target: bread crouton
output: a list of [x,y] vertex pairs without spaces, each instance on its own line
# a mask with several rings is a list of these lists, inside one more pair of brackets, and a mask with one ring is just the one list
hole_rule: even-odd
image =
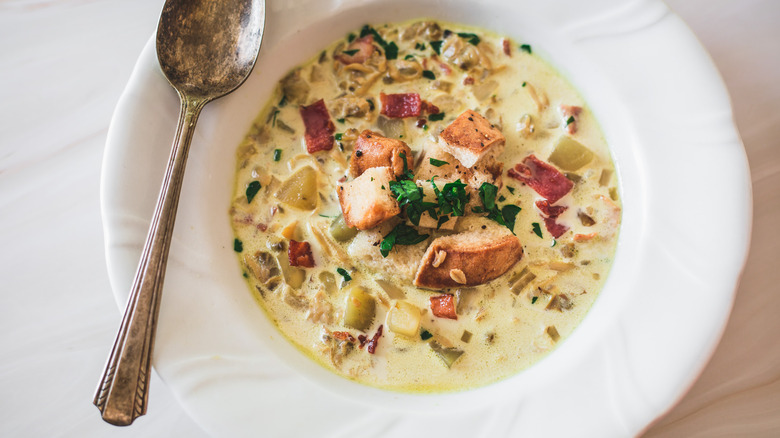
[[[438,219],[433,218],[427,210],[420,216],[419,227],[426,228],[436,228],[444,230],[450,230],[454,229],[458,219],[458,216],[450,216],[447,221],[438,226]],[[427,202],[436,202],[437,198],[431,182],[419,180],[415,183],[423,189],[424,200]],[[441,190],[444,183],[437,183],[437,187]]]
[[437,186],[439,181],[443,183],[451,182],[459,179],[477,192],[484,181],[495,185],[500,189],[503,185],[502,177],[503,163],[498,161],[491,155],[487,156],[471,168],[467,168],[436,142],[427,142],[425,148],[425,155],[415,170],[415,180],[429,180],[436,176]]
[[392,170],[388,167],[375,167],[366,170],[357,178],[350,182],[339,184],[337,190],[340,204],[345,222],[348,226],[363,230],[372,228],[384,221],[399,214],[401,210],[389,187],[389,182],[394,179]]
[[505,145],[505,136],[485,118],[472,110],[467,110],[455,119],[440,135],[442,146],[446,151],[458,159],[462,165],[471,168],[481,159],[489,154],[496,157],[502,153]]
[[[414,280],[415,286],[432,289],[440,289],[450,287],[475,286],[488,282],[502,275],[522,258],[523,250],[519,239],[507,229],[484,218],[469,218],[466,230],[459,233],[434,239],[422,259]],[[482,226],[475,226],[476,221],[481,222]]]
[[404,161],[400,155],[405,153],[407,169],[413,168],[413,159],[411,150],[406,143],[400,140],[384,137],[377,133],[369,130],[364,130],[356,140],[354,148],[349,164],[349,172],[354,177],[358,177],[369,168],[382,167],[388,167],[392,169],[394,175],[398,176],[402,174],[404,170]]
[[393,218],[370,230],[359,232],[352,240],[347,247],[347,252],[354,262],[372,271],[392,276],[393,282],[412,282],[421,259],[431,239],[429,239],[414,245],[396,245],[385,258],[380,254],[380,244],[384,237],[400,222],[400,218]]

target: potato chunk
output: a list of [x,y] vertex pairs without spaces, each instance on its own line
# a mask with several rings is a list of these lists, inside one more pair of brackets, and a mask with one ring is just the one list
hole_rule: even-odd
[[367,170],[360,176],[351,182],[340,184],[337,189],[340,203],[346,225],[361,230],[371,229],[386,220],[399,214],[401,210],[390,189],[389,182],[394,179],[392,171],[389,167],[375,167]]
[[444,149],[460,161],[460,163],[469,168],[473,167],[480,159],[489,154],[495,157],[502,153],[505,143],[505,136],[485,118],[472,110],[468,110],[455,119],[440,135]]
[[411,169],[413,165],[413,161],[412,152],[405,142],[396,139],[384,137],[377,133],[369,130],[364,130],[355,142],[355,147],[350,160],[349,167],[350,174],[354,177],[359,176],[369,168],[384,167],[389,167],[395,176],[401,175],[404,170],[404,159],[400,157],[402,153],[406,158],[406,167]]
[[277,199],[287,205],[303,210],[312,210],[316,208],[318,199],[317,182],[317,172],[309,165],[298,170],[285,181],[284,181],[279,189],[274,195]]
[[407,301],[396,301],[388,312],[386,319],[387,326],[392,332],[411,337],[417,336],[420,327],[421,313],[420,309]]

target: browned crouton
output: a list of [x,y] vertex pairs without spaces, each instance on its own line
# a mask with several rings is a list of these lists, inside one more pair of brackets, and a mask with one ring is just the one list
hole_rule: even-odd
[[471,168],[482,158],[488,154],[496,157],[504,150],[505,138],[501,131],[494,127],[486,118],[471,110],[467,110],[455,119],[440,135],[442,146],[446,151],[458,159],[462,165]]
[[382,167],[390,167],[396,177],[400,175],[404,172],[404,161],[399,154],[405,154],[407,166],[410,170],[413,165],[413,161],[412,152],[405,142],[395,139],[384,137],[377,133],[369,130],[364,130],[356,140],[354,150],[351,156],[349,167],[350,174],[354,177],[359,176],[369,168]]
[[372,228],[384,221],[399,214],[401,210],[398,204],[389,188],[389,182],[394,179],[392,170],[388,167],[374,167],[365,170],[359,177],[350,182],[340,184],[337,189],[339,199],[345,222],[348,226],[363,230]]
[[486,228],[476,227],[458,234],[436,238],[428,248],[420,263],[414,282],[416,286],[433,289],[440,289],[450,287],[475,286],[488,282],[504,274],[518,261],[522,258],[523,250],[520,241],[505,228],[492,224],[485,224]]

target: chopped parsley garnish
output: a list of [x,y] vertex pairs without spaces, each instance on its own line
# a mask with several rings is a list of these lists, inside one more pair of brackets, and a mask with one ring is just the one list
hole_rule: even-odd
[[438,113],[429,115],[428,118],[431,121],[441,121],[445,117],[445,113],[444,112],[440,112]]
[[281,99],[278,104],[279,107],[283,107],[285,106],[287,102],[286,95],[283,95]]
[[431,80],[435,80],[436,78],[434,73],[430,70],[423,70],[422,75],[423,77]]
[[506,199],[506,197],[502,195],[500,197],[499,195],[498,201],[500,202],[504,202]]
[[375,105],[373,99],[366,99],[366,100],[369,105],[369,111],[374,111],[375,107]]
[[349,33],[347,36],[347,41],[351,43],[352,42],[355,40],[356,36],[354,33]]
[[482,201],[483,207],[473,207],[472,211],[476,213],[487,213],[487,218],[493,220],[501,225],[506,226],[514,235],[514,227],[517,214],[521,211],[521,207],[511,204],[507,204],[500,209],[496,203],[496,196],[498,191],[498,187],[492,184],[485,182],[480,186],[479,193],[480,200]]
[[397,225],[385,236],[380,245],[380,252],[385,258],[395,245],[413,245],[421,242],[428,238],[428,234],[420,235],[415,228],[402,223]]
[[235,238],[234,241],[234,251],[239,253],[243,251],[243,245],[242,241],[237,238]]
[[512,194],[516,193],[515,192],[515,188],[510,186],[506,186],[507,190]]
[[404,58],[404,60],[415,60],[414,55],[410,54],[407,54]]
[[554,239],[552,241],[551,247],[555,247],[557,243],[557,241],[558,240]]
[[426,330],[422,330],[420,336],[423,341],[430,339],[433,335],[429,332]]
[[348,56],[352,56],[356,54],[360,50],[356,49],[351,49],[353,50],[345,50],[341,53],[348,55]]
[[425,50],[426,48],[425,44],[423,43],[419,43],[419,42],[415,44],[415,49],[421,51]]
[[441,40],[437,40],[439,41],[431,41],[430,44],[431,47],[436,54],[439,55],[441,54],[441,48],[443,41]]
[[246,189],[246,193],[247,203],[250,203],[261,188],[261,183],[258,181],[253,181],[248,184],[248,185]]
[[435,176],[430,180],[437,198],[439,209],[439,214],[443,215],[462,216],[465,212],[465,207],[469,200],[469,195],[465,189],[466,185],[459,179],[453,182],[445,184],[443,188],[439,190],[435,183]]
[[429,160],[430,164],[436,167],[441,167],[441,166],[449,164],[447,161],[439,160],[434,158],[430,158]]
[[566,126],[570,125],[570,124],[575,122],[575,120],[573,116],[570,116],[566,121]]
[[386,59],[391,60],[396,59],[398,55],[398,48],[395,42],[386,42],[376,30],[369,25],[365,25],[361,30],[360,37],[364,37],[370,34],[374,36],[374,41],[384,50]]
[[282,153],[282,149],[275,149],[273,155],[273,160],[276,162],[280,161]]
[[343,268],[340,267],[336,269],[337,273],[341,275],[344,279],[345,282],[351,281],[352,279],[353,278],[349,275],[348,271]]
[[520,50],[525,52],[529,54],[532,54],[532,49],[530,45],[526,44],[522,44],[521,46],[520,44]]
[[414,175],[408,167],[407,158],[405,153],[401,152],[398,157],[402,158],[403,162],[403,172],[401,176],[399,176],[399,179],[403,179],[412,180]]
[[281,110],[274,108],[274,111],[272,117],[272,127],[275,127],[276,123],[277,116]]
[[335,140],[340,141],[341,141],[343,137],[343,133],[336,133],[334,136]]
[[533,298],[532,296],[531,303],[534,304],[535,304],[538,299],[537,295],[536,297],[535,295]]
[[341,124],[344,124],[345,122],[345,118],[337,118],[336,121]]
[[406,207],[406,214],[409,220],[415,225],[419,226],[420,219],[423,213],[427,211],[435,219],[439,218],[435,211],[437,203],[427,202],[423,201],[424,194],[422,189],[412,180],[407,179],[399,181],[390,181],[389,186],[391,191],[396,198],[401,208]]
[[525,87],[526,87],[527,83],[525,81],[521,83],[523,84],[520,86]]
[[457,33],[458,36],[467,40],[469,44],[475,45],[475,46],[479,44],[481,40],[480,39],[476,34],[470,33]]
[[542,238],[543,236],[540,226],[540,224],[536,222],[534,222],[533,224],[532,222],[533,231],[538,237]]

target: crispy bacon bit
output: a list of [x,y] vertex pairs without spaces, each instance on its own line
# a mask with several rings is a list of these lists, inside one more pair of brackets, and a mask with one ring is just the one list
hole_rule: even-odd
[[[570,134],[574,134],[577,130],[577,126],[576,124],[578,117],[582,110],[582,107],[576,106],[565,105],[561,104],[559,108],[563,117],[564,122],[566,131]],[[568,119],[573,118],[571,122]]]
[[473,85],[475,81],[473,77],[467,76],[463,81],[463,85]]
[[381,114],[393,118],[419,117],[422,111],[422,102],[418,93],[411,93],[388,94],[380,93],[380,98],[382,106]]
[[535,204],[540,211],[544,217],[556,218],[565,211],[568,207],[563,205],[557,206],[551,205],[549,201],[545,200],[538,200]]
[[510,41],[507,39],[503,39],[502,42],[502,46],[504,54],[511,57],[511,48]]
[[591,232],[593,233],[585,234],[576,234],[573,236],[573,240],[577,242],[586,241],[590,240],[598,236],[598,232]]
[[305,141],[307,149],[309,153],[332,149],[334,142],[334,136],[335,128],[323,99],[320,100],[308,106],[300,106],[300,113],[304,123],[305,129]]
[[374,53],[373,36],[370,34],[355,40],[347,46],[347,48],[338,55],[337,60],[346,65],[357,63],[362,64]]
[[559,171],[551,165],[538,159],[533,154],[526,157],[523,161],[508,171],[508,176],[518,180],[528,185],[552,204],[556,202],[568,193],[572,188],[574,184]]
[[340,183],[344,183],[347,179],[347,177],[345,176],[341,176],[343,177],[339,178],[338,182]]
[[429,298],[431,310],[435,316],[450,319],[457,319],[457,317],[453,295],[445,294]]
[[380,325],[377,330],[377,331],[367,345],[367,349],[368,353],[373,354],[374,354],[376,349],[378,345],[379,338],[381,337],[383,331],[383,327],[384,326]]
[[310,244],[307,242],[299,242],[294,240],[290,240],[288,251],[289,264],[292,266],[298,266],[311,268],[314,267],[314,259],[311,250]]
[[444,74],[447,75],[453,74],[452,73],[452,69],[445,63],[440,62],[439,65],[439,66]]
[[557,223],[555,217],[545,217],[544,220],[545,226],[548,231],[553,237],[557,239],[567,231],[570,229],[567,226]]
[[267,231],[267,225],[263,223],[258,223],[256,226],[257,229],[263,232]]
[[355,343],[356,341],[355,337],[351,334],[349,332],[343,331],[335,331],[331,333],[332,337],[338,340],[352,342],[350,343]]
[[427,121],[427,119],[423,118],[420,119],[419,118],[416,124],[416,127],[421,128],[426,125]]
[[431,103],[427,101],[422,101],[422,106],[421,110],[429,114],[437,114],[441,111],[438,107]]

